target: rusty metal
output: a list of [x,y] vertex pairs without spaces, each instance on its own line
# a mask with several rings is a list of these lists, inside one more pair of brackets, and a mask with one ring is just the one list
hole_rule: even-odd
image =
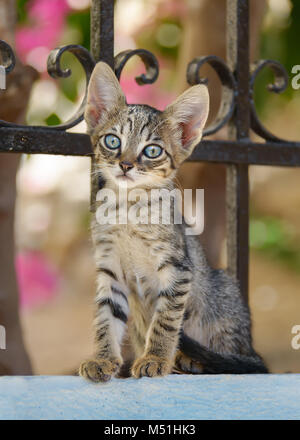
[[288,75],[286,69],[279,62],[271,60],[261,60],[251,66],[250,91],[250,100],[251,122],[251,127],[253,131],[264,139],[275,142],[284,142],[284,140],[276,136],[264,127],[259,118],[256,112],[254,98],[254,89],[255,81],[258,75],[265,67],[269,67],[273,72],[275,79],[274,83],[267,86],[267,89],[272,92],[281,93],[287,89],[288,83]]
[[120,80],[121,73],[125,66],[128,61],[134,56],[138,56],[143,62],[146,68],[146,74],[141,74],[135,78],[137,84],[141,85],[150,84],[156,81],[159,74],[159,67],[158,62],[155,56],[150,52],[146,50],[142,49],[138,49],[134,50],[130,50],[124,51],[120,53],[115,57],[114,62],[114,67],[116,76]]
[[[244,164],[231,164],[227,166],[226,191],[226,225],[227,247],[227,269],[230,275],[234,276],[238,280],[242,295],[247,300],[248,298],[248,277],[249,255],[249,240],[248,236],[249,226],[249,198],[248,165]],[[237,83],[237,90],[235,110],[229,126],[229,138],[241,143],[249,139],[250,119],[249,94],[249,4],[248,0],[227,0],[227,60],[228,66],[233,73]]]
[[110,65],[112,69],[114,66],[114,0],[92,0],[91,9],[91,27],[90,31],[91,45],[91,52],[95,61],[103,61]]
[[0,152],[13,153],[38,154],[68,155],[77,156],[92,156],[92,151],[90,141],[88,136],[84,134],[66,132],[53,130],[49,127],[25,127],[20,126],[16,127],[0,127]]
[[[272,92],[279,93],[285,90],[288,83],[288,76],[283,66],[276,61],[262,60],[249,67],[249,0],[227,0],[227,61],[213,55],[196,58],[189,63],[187,71],[187,79],[190,84],[206,83],[206,79],[201,77],[200,72],[203,65],[208,64],[215,70],[220,80],[222,88],[221,103],[217,117],[204,132],[204,137],[215,133],[227,124],[229,128],[229,140],[203,140],[196,148],[189,161],[207,161],[227,164],[227,242],[228,270],[239,282],[243,296],[247,300],[248,290],[248,258],[249,194],[248,165],[300,166],[300,142],[288,142],[269,132],[260,121],[255,109],[254,96],[255,80],[263,69],[269,68],[274,72],[275,81],[267,88]],[[140,57],[146,68],[146,73],[135,78],[139,85],[152,83],[157,79],[159,68],[157,60],[151,52],[141,49],[123,51],[114,58],[114,0],[93,0],[91,7],[91,54],[83,47],[71,45],[54,49],[50,54],[48,61],[48,72],[54,78],[67,77],[71,74],[70,69],[62,70],[60,63],[63,53],[68,51],[77,57],[85,71],[87,85],[95,62],[102,60],[115,69],[116,76],[120,79],[122,71],[129,59],[134,56]],[[93,152],[88,135],[65,132],[66,129],[74,126],[82,120],[86,97],[86,91],[83,100],[74,116],[69,120],[57,126],[47,127],[36,127],[20,126],[0,120],[0,152],[5,152],[35,154],[39,153],[64,155],[91,156],[93,169]],[[8,75],[15,65],[15,57],[12,50],[8,44],[0,40],[0,57]],[[98,179],[92,178],[91,207],[98,187]],[[253,142],[250,138],[251,129],[262,138],[264,142]]]
[[[106,62],[113,70],[114,66],[114,0],[92,0],[91,7],[90,37],[91,43],[91,52],[93,57],[96,62],[101,61]],[[96,195],[99,188],[98,179],[95,170],[95,162],[92,156],[91,165],[91,173],[90,180],[91,184],[90,207],[91,212],[95,212],[95,207]]]
[[219,110],[215,120],[203,132],[203,137],[213,134],[220,130],[224,126],[225,126],[232,116],[234,111],[236,102],[235,98],[237,94],[237,85],[234,77],[231,71],[223,60],[219,57],[212,55],[211,56],[199,57],[196,58],[189,63],[187,70],[187,80],[190,85],[201,84],[206,84],[208,79],[200,77],[199,73],[202,66],[207,63],[215,70],[220,80],[222,85],[221,98],[221,102]]
[[16,61],[14,53],[12,49],[9,44],[2,40],[0,40],[0,60],[1,64],[5,67],[6,74],[10,73],[13,69],[15,65]]
[[[204,161],[218,163],[235,164],[283,166],[290,167],[300,167],[300,143],[275,143],[269,142],[261,143],[248,140],[243,142],[215,140],[203,140],[194,151],[188,161]],[[84,134],[80,134],[65,132],[56,132],[48,128],[42,127],[29,129],[29,127],[24,128],[0,128],[0,152],[15,152],[29,154],[46,154],[61,155],[84,156],[92,156],[92,148],[89,137]]]
[[62,55],[66,52],[72,53],[78,60],[81,64],[85,72],[86,80],[85,94],[79,108],[69,121],[59,125],[53,126],[51,128],[59,130],[65,130],[72,127],[76,125],[83,120],[83,115],[86,103],[87,95],[88,85],[95,63],[89,51],[83,47],[78,45],[69,45],[65,46],[59,47],[52,51],[51,52],[48,58],[47,64],[47,68],[49,75],[53,78],[65,78],[71,76],[71,70],[69,69],[63,70],[60,64]]
[[[62,55],[66,52],[72,53],[78,60],[81,64],[85,72],[86,78],[86,87],[83,99],[78,109],[70,119],[62,124],[54,125],[48,128],[55,130],[66,130],[76,125],[83,120],[83,114],[86,103],[88,83],[95,64],[94,60],[88,50],[79,45],[69,45],[65,46],[62,46],[55,49],[50,52],[47,62],[47,69],[50,76],[56,79],[69,77],[72,73],[70,69],[63,70],[60,64]],[[6,43],[6,49],[10,55],[10,63],[7,68],[9,72],[14,68],[14,57],[12,49]],[[1,120],[0,120],[0,127],[23,127],[20,125]],[[24,129],[30,129],[26,126],[23,126]],[[4,43],[0,39],[0,43]],[[30,127],[31,129],[35,127]]]

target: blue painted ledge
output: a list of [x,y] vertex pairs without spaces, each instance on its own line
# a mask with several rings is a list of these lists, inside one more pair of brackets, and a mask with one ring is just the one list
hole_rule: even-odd
[[110,383],[95,385],[89,383],[78,377],[64,376],[0,377],[0,419],[88,419],[119,420],[150,419],[154,420],[167,419],[187,420],[208,419],[300,419],[300,374],[280,375],[223,375],[215,376],[171,375],[164,378],[122,379],[114,379]]

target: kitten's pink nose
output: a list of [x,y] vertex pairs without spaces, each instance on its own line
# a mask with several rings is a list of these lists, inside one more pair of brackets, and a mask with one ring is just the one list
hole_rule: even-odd
[[134,165],[130,162],[126,161],[121,161],[119,164],[120,167],[123,171],[125,173],[131,169],[132,169]]

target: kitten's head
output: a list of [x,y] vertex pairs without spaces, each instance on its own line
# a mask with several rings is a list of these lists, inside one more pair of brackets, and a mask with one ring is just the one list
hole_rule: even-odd
[[115,74],[107,64],[99,62],[95,67],[90,80],[85,117],[93,146],[97,167],[106,181],[118,186],[139,187],[164,187],[175,175],[176,171],[181,164],[192,152],[194,148],[201,139],[203,129],[207,119],[209,107],[209,95],[205,85],[192,86],[162,112],[145,105],[127,105],[126,100]]

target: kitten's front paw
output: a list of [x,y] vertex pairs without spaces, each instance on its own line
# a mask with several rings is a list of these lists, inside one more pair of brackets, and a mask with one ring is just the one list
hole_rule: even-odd
[[82,363],[79,369],[79,373],[81,376],[94,382],[106,382],[110,380],[112,376],[114,376],[118,371],[121,365],[122,361],[118,357],[113,359],[97,359],[86,361]]
[[135,378],[140,378],[144,376],[152,377],[159,376],[163,376],[169,374],[171,371],[171,363],[164,359],[159,358],[158,356],[152,355],[147,355],[140,358],[135,361],[131,370],[132,374]]

